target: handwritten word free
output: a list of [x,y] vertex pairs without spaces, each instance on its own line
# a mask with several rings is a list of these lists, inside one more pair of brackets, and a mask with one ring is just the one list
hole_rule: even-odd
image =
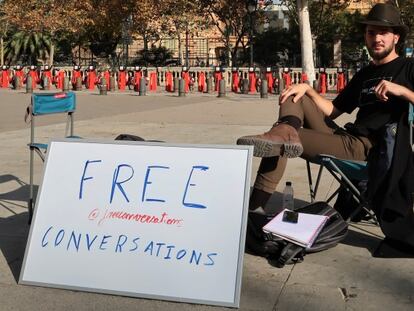
[[[178,173],[173,168],[163,165],[149,165],[143,168],[140,168],[140,172],[145,172],[140,177],[136,170],[138,169],[127,163],[121,163],[116,165],[111,173],[112,178],[105,183],[109,187],[98,193],[107,193],[109,205],[113,202],[115,198],[122,200],[127,203],[134,199],[142,202],[149,203],[154,202],[158,204],[167,203],[168,195],[163,195],[162,182],[164,178],[173,178],[174,186],[180,188],[179,203],[182,207],[201,209],[207,208],[204,202],[198,202],[197,197],[200,197],[207,192],[202,186],[207,184],[205,177],[210,167],[203,165],[197,165],[189,166],[183,179],[182,172],[180,176],[173,176]],[[102,166],[102,160],[98,159],[93,159],[84,162],[79,184],[79,201],[90,195],[97,195],[87,189],[97,189],[92,187],[93,183],[101,185],[99,171]],[[137,185],[137,180],[142,183]],[[135,191],[130,191],[132,187]],[[181,185],[176,183],[183,183]]]

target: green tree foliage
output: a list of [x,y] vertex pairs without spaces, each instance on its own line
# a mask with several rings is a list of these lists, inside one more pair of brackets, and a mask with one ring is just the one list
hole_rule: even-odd
[[[229,54],[231,54],[234,65],[238,65],[237,59],[237,51],[240,45],[244,44],[243,39],[248,33],[250,26],[249,19],[247,15],[247,5],[246,1],[207,0],[202,0],[205,15],[207,19],[221,35],[221,39],[225,47],[225,54],[223,58],[223,62],[228,65],[229,63]],[[234,45],[232,48],[231,43],[231,36],[235,37]]]
[[402,19],[405,25],[409,27],[411,35],[413,33],[414,21],[414,1],[410,0],[394,0],[396,1],[391,1],[397,6],[400,8]]
[[1,5],[1,12],[6,18],[9,23],[13,26],[15,30],[28,34],[40,34],[44,38],[48,38],[50,50],[47,54],[50,63],[53,63],[55,46],[55,42],[67,34],[71,33],[78,32],[81,26],[85,25],[86,17],[86,12],[92,8],[87,3],[75,1],[57,0],[4,0]]
[[176,38],[178,42],[179,55],[180,63],[183,63],[181,55],[186,55],[183,53],[183,35],[188,38],[196,32],[208,28],[208,23],[201,15],[202,9],[201,0],[194,0],[190,1],[186,0],[164,0],[160,2],[160,17],[162,20],[161,27],[164,33]]
[[143,49],[136,54],[138,54],[138,58],[137,59],[134,63],[134,65],[142,65],[149,66],[147,65],[158,66],[165,66],[166,62],[166,61],[171,59],[173,55],[171,51],[165,47],[161,46],[159,46],[161,47],[153,46],[149,49]]
[[45,59],[50,49],[51,42],[49,37],[44,35],[40,33],[29,33],[21,31],[13,34],[10,39],[6,42],[5,49],[5,58],[7,63],[14,63],[19,61],[33,65],[37,65],[41,60]]
[[286,63],[286,56],[289,56],[289,59],[294,59],[293,51],[300,51],[300,42],[298,34],[298,31],[294,31],[285,29],[271,29],[260,34],[256,35],[254,43],[254,58],[255,62],[263,66],[272,66],[276,65],[281,66],[289,66],[294,65],[291,63]]
[[413,47],[414,32],[414,2],[411,0],[400,0],[398,1],[394,1],[396,5],[400,8],[402,20],[403,20],[404,24],[408,26],[409,30],[409,32],[406,38],[406,42],[400,42],[397,47],[398,51],[400,55],[404,54],[404,49],[408,40],[410,47]]
[[[364,43],[363,33],[361,28],[358,23],[362,18],[361,12],[357,11],[352,13],[345,10],[351,1],[340,1],[312,0],[309,7],[311,19],[310,18],[312,33],[315,39],[315,48],[317,57],[317,61],[315,65],[323,67],[332,66],[333,54],[333,45],[336,40],[341,40],[342,44],[342,63],[345,65],[353,66],[362,60],[363,55],[362,50]],[[296,1],[288,0],[281,1],[289,8],[289,18],[294,29],[298,21],[296,5]]]
[[[261,1],[260,5],[258,4],[254,12],[249,13],[247,9],[248,4],[251,0],[230,1],[224,0],[200,0],[202,7],[202,12],[211,25],[221,34],[221,39],[224,45],[225,51],[223,58],[223,64],[229,64],[229,54],[231,54],[231,58],[234,66],[249,64],[249,49],[252,42],[250,35],[251,30],[254,30],[256,25],[264,24],[266,18],[264,12],[265,8],[273,2],[269,0]],[[241,47],[243,52],[240,58],[238,51]]]
[[338,37],[342,42],[342,60],[345,65],[352,67],[356,66],[356,64],[362,61],[365,61],[363,52],[364,42],[364,35],[362,29],[363,29],[358,22],[362,20],[362,16],[358,10],[354,13],[344,12],[340,14],[338,21],[339,32]]
[[0,1],[0,65],[4,65],[4,43],[9,31],[9,22],[6,15],[3,11],[4,2]]

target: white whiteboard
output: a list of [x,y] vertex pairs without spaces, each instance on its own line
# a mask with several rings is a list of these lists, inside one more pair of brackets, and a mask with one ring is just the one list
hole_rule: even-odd
[[64,140],[50,142],[42,183],[38,195],[20,278],[20,284],[45,286],[149,298],[237,307],[239,306],[252,155],[252,148],[245,146],[174,145],[159,143]]

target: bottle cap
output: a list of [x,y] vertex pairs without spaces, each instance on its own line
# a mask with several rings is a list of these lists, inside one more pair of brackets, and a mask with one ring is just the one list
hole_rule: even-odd
[[286,186],[291,186],[292,184],[292,182],[288,181],[286,182]]

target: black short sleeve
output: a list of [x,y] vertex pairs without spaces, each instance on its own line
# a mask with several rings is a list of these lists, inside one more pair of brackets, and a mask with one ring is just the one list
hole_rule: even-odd
[[355,108],[357,108],[361,91],[362,83],[360,76],[361,76],[360,72],[357,72],[343,90],[339,93],[337,97],[333,100],[333,104],[336,108],[342,112],[352,113]]

